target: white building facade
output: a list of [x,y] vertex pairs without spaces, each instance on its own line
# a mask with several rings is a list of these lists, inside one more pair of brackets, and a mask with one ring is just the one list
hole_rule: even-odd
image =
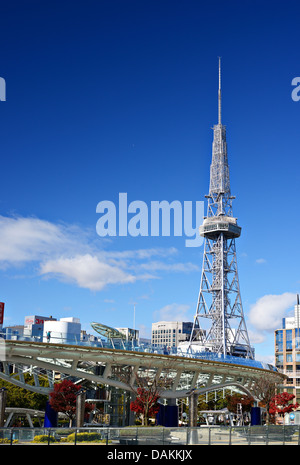
[[193,329],[193,322],[164,321],[159,321],[161,322],[152,323],[152,331],[151,344],[155,347],[165,347],[167,348],[178,347],[179,343],[191,340],[190,339],[191,333]]
[[47,342],[63,344],[76,344],[80,342],[81,338],[81,324],[79,318],[70,317],[68,318],[62,318],[57,321],[45,321],[44,324],[43,338],[43,342]]

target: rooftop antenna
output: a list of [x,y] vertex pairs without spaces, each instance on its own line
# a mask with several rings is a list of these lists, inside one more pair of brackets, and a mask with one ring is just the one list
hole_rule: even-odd
[[219,57],[219,81],[218,98],[218,124],[221,125],[221,57]]

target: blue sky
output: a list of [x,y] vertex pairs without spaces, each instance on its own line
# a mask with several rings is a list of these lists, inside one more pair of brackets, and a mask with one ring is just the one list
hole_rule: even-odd
[[247,327],[258,358],[272,359],[274,351],[273,332],[293,309],[300,286],[298,231],[299,227],[299,139],[300,103],[291,99],[291,80],[300,74],[298,38],[300,6],[297,1],[199,1],[159,0],[13,1],[1,3],[1,51],[0,74],[6,81],[6,102],[0,102],[1,166],[0,227],[0,300],[5,302],[5,325],[22,324],[26,315],[74,316],[80,318],[83,328],[92,332],[90,322],[95,321],[114,326],[132,326],[134,303],[136,307],[135,321],[142,335],[149,335],[152,322],[162,319],[193,320],[199,287],[203,247],[187,248],[184,237],[98,237],[96,205],[107,199],[117,204],[119,193],[127,192],[128,202],[140,200],[149,205],[151,201],[203,201],[209,186],[209,168],[211,160],[212,127],[217,121],[218,56],[222,56],[222,120],[226,124],[232,193],[236,196],[233,208],[243,232],[237,244],[240,285]]

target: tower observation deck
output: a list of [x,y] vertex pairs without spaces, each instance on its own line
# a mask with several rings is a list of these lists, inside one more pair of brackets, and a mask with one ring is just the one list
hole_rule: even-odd
[[206,197],[208,201],[207,215],[199,229],[200,235],[204,237],[204,247],[203,262],[199,294],[194,322],[194,329],[189,343],[191,347],[204,351],[210,351],[222,355],[236,355],[252,359],[254,355],[249,339],[244,317],[240,292],[237,265],[235,241],[241,234],[241,228],[237,223],[237,219],[233,216],[232,207],[232,202],[234,198],[231,194],[226,135],[226,128],[221,121],[221,62],[219,58],[218,120],[218,124],[214,125],[213,130],[212,159],[210,170],[210,178],[209,193]]

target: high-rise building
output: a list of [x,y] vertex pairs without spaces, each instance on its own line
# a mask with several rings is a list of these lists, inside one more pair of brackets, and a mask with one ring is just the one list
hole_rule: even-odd
[[233,216],[232,207],[232,201],[235,197],[231,195],[226,136],[226,128],[221,121],[221,63],[219,58],[218,118],[218,124],[214,125],[213,130],[212,160],[210,170],[210,180],[209,193],[206,197],[208,201],[207,214],[200,229],[200,235],[204,237],[204,253],[200,289],[194,323],[194,328],[198,327],[200,331],[193,331],[189,347],[199,346],[199,350],[209,351],[221,355],[235,355],[254,359],[254,352],[250,344],[244,317],[240,292],[237,264],[235,240],[241,233],[241,228],[237,223],[237,219]]
[[189,341],[193,328],[193,322],[164,321],[159,321],[161,322],[152,323],[152,335],[151,342],[152,346],[157,347],[162,347],[171,348],[178,347],[179,344],[183,342]]
[[300,404],[300,325],[300,312],[299,295],[297,298],[297,303],[294,308],[294,316],[283,318],[282,323],[282,328],[275,330],[275,364],[278,369],[289,377],[284,382],[284,386],[281,390],[295,395],[295,401]]

